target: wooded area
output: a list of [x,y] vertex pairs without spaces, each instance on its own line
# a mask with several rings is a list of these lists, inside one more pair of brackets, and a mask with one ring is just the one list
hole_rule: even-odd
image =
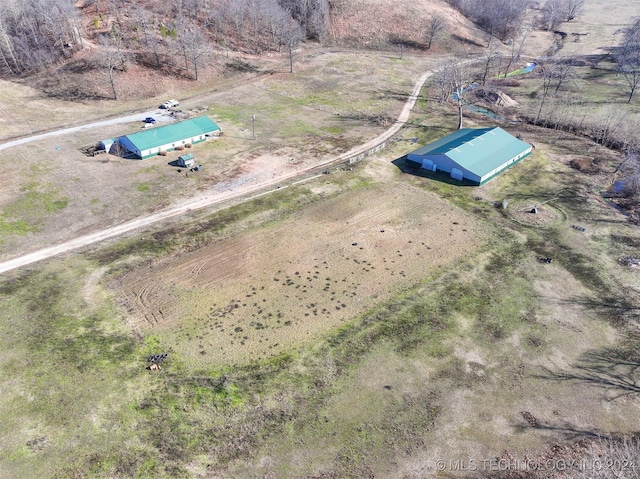
[[18,75],[23,72],[40,70],[70,55],[72,47],[81,43],[79,13],[72,0],[3,0],[0,4],[0,74]]
[[[220,49],[229,48],[250,53],[281,50],[304,38],[308,40],[321,40],[326,33],[329,15],[329,0],[229,0],[218,2],[203,0],[179,0],[161,4],[143,1],[132,3],[121,0],[87,0],[79,9],[73,0],[8,0],[0,3],[0,74],[7,76],[39,71],[68,57],[83,43],[83,37],[117,52],[119,59],[114,65],[127,63],[122,53],[127,50],[129,60],[135,53],[135,59],[151,66],[160,67],[163,54],[182,59],[185,69],[191,70],[197,80],[199,62],[214,46]],[[82,18],[92,18],[90,25],[82,25]]]

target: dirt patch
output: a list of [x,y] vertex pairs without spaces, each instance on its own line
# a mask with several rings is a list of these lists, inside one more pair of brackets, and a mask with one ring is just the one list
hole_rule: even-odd
[[523,203],[519,203],[514,205],[509,205],[508,212],[513,219],[521,223],[534,226],[548,226],[562,220],[562,216],[555,208],[532,201]]
[[478,223],[463,212],[420,190],[400,184],[346,192],[305,209],[284,221],[222,240],[198,251],[172,258],[142,271],[131,271],[114,284],[141,330],[153,330],[184,356],[198,363],[239,363],[276,354],[319,337],[388,297],[428,276],[429,272],[460,258],[482,242],[484,235]]
[[490,108],[514,108],[519,106],[519,103],[501,90],[493,90],[486,88],[477,88],[471,92],[474,99],[474,103],[479,103]]
[[596,173],[600,170],[598,166],[592,158],[586,158],[574,158],[569,161],[569,166],[579,171],[587,173]]

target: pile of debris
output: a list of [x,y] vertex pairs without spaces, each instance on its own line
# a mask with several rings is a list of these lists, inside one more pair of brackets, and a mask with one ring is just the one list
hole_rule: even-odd
[[619,259],[619,261],[623,266],[630,267],[640,267],[640,258],[628,256],[627,257],[623,257]]
[[160,365],[167,357],[169,353],[160,353],[162,354],[157,354],[149,356],[146,360],[151,363],[147,368],[148,370],[155,371],[159,371],[162,369]]

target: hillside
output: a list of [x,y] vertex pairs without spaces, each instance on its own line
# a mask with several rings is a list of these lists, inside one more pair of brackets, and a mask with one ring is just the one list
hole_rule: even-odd
[[[304,14],[291,9],[287,11],[273,1],[254,11],[246,7],[233,9],[234,2],[226,2],[212,10],[206,9],[197,2],[182,2],[183,9],[170,8],[164,3],[145,1],[132,3],[87,1],[78,3],[77,10],[68,13],[68,31],[59,38],[48,30],[43,37],[50,39],[52,46],[45,51],[15,59],[15,64],[5,55],[5,63],[0,62],[0,74],[6,79],[23,82],[50,97],[75,101],[130,100],[155,97],[165,92],[196,90],[240,76],[272,71],[288,71],[290,60],[297,62],[320,48],[349,48],[387,51],[399,55],[406,53],[433,55],[447,53],[472,51],[484,43],[483,34],[474,24],[441,0],[406,1],[370,0],[364,2],[338,1]],[[442,27],[429,45],[425,26],[435,17],[442,19]],[[16,30],[13,37],[27,43],[33,40]],[[39,15],[31,11],[36,25]],[[289,46],[294,54],[290,59]]]

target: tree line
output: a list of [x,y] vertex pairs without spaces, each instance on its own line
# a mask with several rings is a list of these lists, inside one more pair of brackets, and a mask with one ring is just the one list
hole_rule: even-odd
[[472,20],[492,37],[496,37],[503,41],[511,39],[517,32],[528,10],[530,2],[529,0],[446,0],[450,5],[458,10],[468,18]]
[[[229,48],[257,53],[290,47],[301,39],[322,40],[328,31],[329,13],[329,0],[172,0],[165,2],[110,0],[86,0],[80,4],[72,0],[1,0],[0,5],[0,75],[18,75],[41,70],[70,56],[82,43],[83,36],[118,52],[119,60],[113,64],[126,64],[126,59],[132,59],[133,52],[159,66],[163,57],[181,58],[187,68],[195,72],[199,59],[214,48],[220,49]],[[83,15],[93,19],[84,29],[81,21]]]
[[11,75],[17,75],[27,71],[35,71],[43,69],[70,55],[72,47],[81,42],[79,14],[72,0],[1,0],[0,5],[0,72]]
[[531,9],[536,8],[540,13],[538,20],[542,29],[550,31],[554,31],[560,23],[573,20],[581,13],[584,7],[584,0],[548,0],[537,2],[529,0],[445,0],[451,5],[473,21],[490,35],[498,38],[503,41],[511,40],[521,27],[521,23]]

